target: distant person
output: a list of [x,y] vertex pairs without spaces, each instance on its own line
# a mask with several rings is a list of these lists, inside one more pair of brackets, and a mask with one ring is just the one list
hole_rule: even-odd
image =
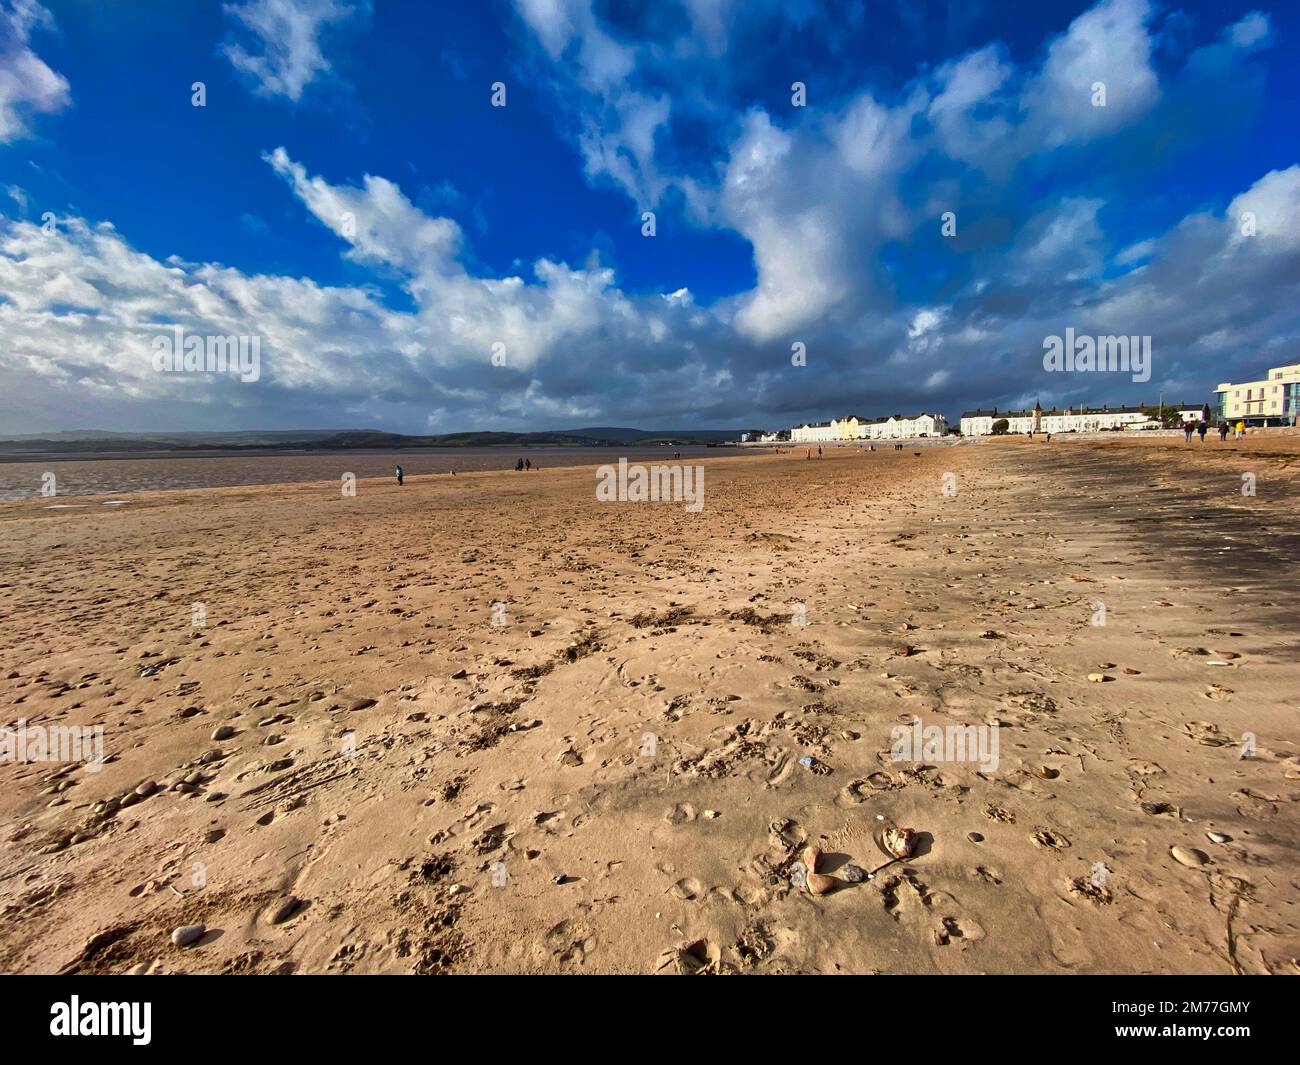
[[1185,436],[1185,443],[1190,444],[1194,430],[1194,426],[1192,422],[1189,421],[1184,423],[1183,428]]
[[1226,441],[1227,436],[1229,431],[1229,427],[1227,421],[1221,421],[1219,425],[1219,433],[1221,441]]
[[531,460],[526,458],[524,461],[524,469],[527,471],[531,469]]
[[823,457],[823,450],[821,446],[819,446],[817,450],[818,456],[819,458]]
[[1235,428],[1235,438],[1239,440],[1244,439],[1245,433],[1245,426],[1244,421],[1239,420]]
[[395,472],[397,481],[400,487],[404,482],[404,471],[402,465],[397,465]]
[[523,469],[523,458],[517,458],[515,469],[517,472],[521,472]]
[[1208,430],[1208,424],[1203,420],[1197,424],[1197,431],[1199,439],[1199,443],[1203,444]]
[[1045,436],[1046,443],[1050,443],[1052,434],[1048,431]]

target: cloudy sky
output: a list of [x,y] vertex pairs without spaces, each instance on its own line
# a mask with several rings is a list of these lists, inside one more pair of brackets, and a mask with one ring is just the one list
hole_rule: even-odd
[[[428,4],[387,0],[0,1],[0,431],[373,427],[408,432],[616,425],[648,428],[786,426],[808,419],[991,406],[1207,399],[1216,383],[1300,357],[1300,5],[1102,0],[1099,4],[762,0],[513,0]],[[1154,367],[1146,385],[1119,374],[1045,372],[1043,338],[1065,332],[1151,336]],[[261,379],[155,371],[151,342],[177,325],[189,334],[260,337]]]

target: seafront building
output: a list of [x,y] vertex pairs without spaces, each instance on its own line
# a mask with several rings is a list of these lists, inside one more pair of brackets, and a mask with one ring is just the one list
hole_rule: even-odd
[[[1007,422],[1006,433],[1013,435],[1021,435],[1031,432],[1053,433],[1109,431],[1145,427],[1158,427],[1149,412],[1151,407],[1132,406],[1074,407],[1044,409],[1036,402],[1034,409],[1000,411],[995,407],[990,410],[977,409],[963,412],[959,424],[963,436],[992,435],[994,425],[1003,420]],[[1184,403],[1176,407],[1183,422],[1201,420],[1205,409]]]
[[794,427],[790,432],[791,443],[821,443],[866,440],[890,440],[942,436],[949,432],[948,422],[943,415],[922,412],[913,418],[897,415],[872,419],[854,415],[819,423],[808,423]]
[[1232,423],[1240,421],[1252,426],[1295,425],[1300,411],[1300,363],[1270,368],[1266,379],[1240,383],[1220,383],[1216,389],[1218,419]]

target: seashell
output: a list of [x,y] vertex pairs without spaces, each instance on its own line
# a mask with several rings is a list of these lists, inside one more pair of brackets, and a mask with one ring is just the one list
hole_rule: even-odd
[[882,828],[878,842],[884,851],[892,857],[898,859],[906,859],[911,857],[915,844],[915,833],[910,829],[889,825]]
[[1209,861],[1208,855],[1198,849],[1179,846],[1173,846],[1170,852],[1172,856],[1176,861],[1185,866],[1195,868],[1203,865]]

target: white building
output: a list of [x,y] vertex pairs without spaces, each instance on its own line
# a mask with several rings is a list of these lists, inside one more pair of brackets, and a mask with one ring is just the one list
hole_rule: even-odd
[[[1068,407],[1061,410],[1054,408],[1044,411],[1037,402],[1033,409],[1004,411],[976,409],[962,413],[960,424],[963,436],[992,435],[994,423],[1006,419],[1008,435],[1023,435],[1029,432],[1057,433],[1111,431],[1143,426],[1152,420],[1151,408],[1139,406]],[[1204,408],[1182,404],[1177,407],[1181,421],[1200,421]]]
[[798,425],[791,430],[791,443],[819,443],[835,441],[838,437],[831,422]]
[[1295,425],[1300,411],[1300,362],[1269,369],[1267,379],[1241,383],[1222,383],[1217,386],[1216,415],[1218,419],[1232,423],[1242,421],[1249,425]]
[[791,442],[817,443],[831,441],[839,442],[865,440],[902,439],[947,435],[948,423],[943,414],[928,414],[923,412],[915,417],[893,416],[870,419],[855,414],[823,423],[796,427],[791,432]]

